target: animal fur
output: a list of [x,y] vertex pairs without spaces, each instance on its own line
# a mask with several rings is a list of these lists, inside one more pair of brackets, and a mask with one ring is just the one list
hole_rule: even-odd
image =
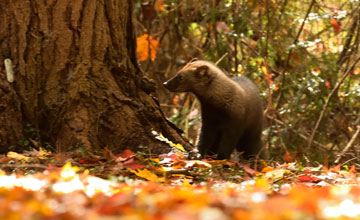
[[199,152],[203,157],[208,156],[216,155],[218,159],[225,159],[229,158],[234,149],[243,153],[244,158],[249,158],[260,154],[261,157],[266,158],[266,152],[262,149],[261,132],[262,134],[263,108],[259,92],[255,84],[245,77],[237,77],[232,79],[211,62],[197,60],[193,60],[187,64],[172,78],[163,84],[171,92],[192,92],[200,102],[201,108],[202,125],[198,147]]

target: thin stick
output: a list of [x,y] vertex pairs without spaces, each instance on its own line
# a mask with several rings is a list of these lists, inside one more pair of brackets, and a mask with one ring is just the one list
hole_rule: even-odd
[[33,168],[48,169],[49,167],[44,165],[38,164],[0,164],[0,168]]
[[323,107],[319,117],[316,123],[311,135],[306,149],[305,152],[308,152],[311,146],[316,132],[318,128],[326,110],[329,103],[332,97],[339,88],[345,79],[353,69],[360,59],[360,56],[358,56],[356,60],[354,62],[343,75],[341,79],[337,83],[333,89],[328,96],[326,101]]
[[[357,129],[355,133],[351,139],[348,143],[347,145],[343,150],[338,156],[336,160],[335,159],[335,163],[338,163],[340,160],[344,155],[350,148],[351,147],[358,136],[360,132],[360,125],[357,125]],[[360,116],[359,117],[360,119]]]
[[[314,4],[315,4],[316,0],[312,0],[309,7],[307,11],[304,19],[293,42],[293,45],[296,45],[304,27],[306,21],[311,11]],[[287,70],[291,55],[292,55],[292,49],[294,48],[291,48],[286,58],[284,68],[282,72],[282,80],[281,87],[283,87],[285,83],[285,74]],[[280,104],[282,98],[283,90],[284,89],[281,89],[277,101],[275,109],[277,110]]]
[[[304,134],[301,133],[293,128],[287,126],[286,123],[271,116],[267,115],[266,116],[266,117],[278,124],[284,127],[290,131],[297,135],[302,139],[306,141],[308,141],[309,137]],[[313,144],[325,150],[328,150],[328,148],[324,145],[316,141],[313,141]]]
[[228,55],[228,52],[227,52],[214,64],[217,65]]

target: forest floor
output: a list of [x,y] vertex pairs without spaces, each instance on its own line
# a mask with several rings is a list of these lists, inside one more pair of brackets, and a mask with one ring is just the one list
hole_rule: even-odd
[[314,167],[304,167],[296,163],[272,163],[260,162],[261,170],[257,171],[249,166],[236,161],[216,160],[187,160],[182,153],[171,153],[152,158],[126,150],[122,154],[114,155],[106,149],[100,155],[90,155],[80,151],[71,153],[55,154],[41,149],[20,153],[10,152],[6,155],[0,155],[0,219],[136,219],[202,219],[206,220],[247,219],[261,220],[298,219],[360,219],[360,179],[354,167],[339,166],[328,168],[324,166]]

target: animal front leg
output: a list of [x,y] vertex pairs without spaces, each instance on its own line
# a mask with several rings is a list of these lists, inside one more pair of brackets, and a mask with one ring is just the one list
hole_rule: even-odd
[[215,145],[216,140],[217,132],[218,129],[214,127],[208,126],[205,124],[203,124],[201,130],[198,146],[197,145],[200,154],[201,154],[202,157],[204,157],[208,154],[210,149],[212,149],[213,145]]
[[238,140],[239,139],[237,134],[233,132],[223,132],[223,135],[222,133],[221,138],[218,146],[217,159],[229,159],[231,154],[236,147]]

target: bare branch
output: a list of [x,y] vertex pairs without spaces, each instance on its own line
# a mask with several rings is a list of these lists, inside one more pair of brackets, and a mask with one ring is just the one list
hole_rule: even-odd
[[343,75],[341,79],[337,82],[335,86],[329,94],[324,105],[319,117],[316,123],[309,140],[308,143],[308,145],[305,151],[307,153],[311,146],[316,132],[324,115],[325,112],[330,101],[333,96],[345,79],[353,69],[355,66],[360,60],[360,56],[358,56],[351,66],[347,70]]

